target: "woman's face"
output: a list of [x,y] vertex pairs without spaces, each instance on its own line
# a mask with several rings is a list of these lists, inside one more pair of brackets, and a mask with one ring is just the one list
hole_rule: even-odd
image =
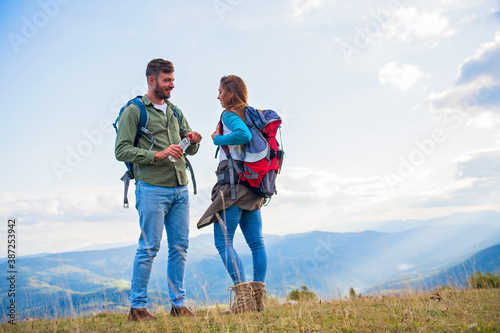
[[222,85],[219,85],[219,90],[218,88],[219,93],[217,99],[219,99],[220,102],[222,107],[225,108],[224,102],[223,101],[223,97],[225,93],[225,92],[222,87]]

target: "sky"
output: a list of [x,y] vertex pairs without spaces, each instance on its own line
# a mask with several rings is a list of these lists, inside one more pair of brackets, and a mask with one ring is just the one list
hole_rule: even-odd
[[0,194],[1,246],[6,254],[7,220],[16,217],[17,255],[64,252],[94,247],[136,244],[139,234],[138,217],[134,205],[133,185],[129,193],[131,209],[122,208],[122,175],[126,167],[114,158],[115,131],[111,126],[122,104],[147,91],[145,69],[150,60],[161,57],[175,63],[175,87],[170,100],[184,112],[192,128],[204,136],[199,152],[192,159],[200,193],[191,197],[191,237],[212,232],[212,227],[197,230],[196,223],[210,203],[210,192],[215,180],[215,148],[210,138],[222,110],[217,99],[219,79],[232,73],[245,79],[251,106],[276,110],[283,119],[281,134],[286,158],[277,182],[278,193],[262,211],[264,233],[280,235],[313,231],[354,231],[361,225],[391,220],[410,221],[485,210],[500,211],[500,2],[487,0],[371,0],[345,1],[329,0],[260,0],[86,1],[70,0],[0,1],[0,88],[3,98],[0,144],[2,153]]

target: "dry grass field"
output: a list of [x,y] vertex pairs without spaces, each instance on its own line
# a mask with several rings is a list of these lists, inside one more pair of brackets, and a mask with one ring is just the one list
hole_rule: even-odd
[[164,309],[154,313],[160,320],[152,322],[128,323],[126,313],[100,313],[90,317],[69,318],[52,320],[35,320],[20,322],[15,325],[5,324],[0,325],[0,332],[184,332],[188,333],[209,332],[500,332],[500,289],[469,289],[465,290],[443,289],[436,292],[374,297],[365,296],[333,301],[300,301],[295,304],[282,304],[276,299],[266,298],[266,310],[262,313],[248,313],[236,315],[225,315],[220,313],[221,308],[214,307],[196,309],[197,316],[193,318],[171,318]]

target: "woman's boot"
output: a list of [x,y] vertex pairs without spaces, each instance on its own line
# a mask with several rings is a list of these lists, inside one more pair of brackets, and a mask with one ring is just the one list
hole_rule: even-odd
[[255,281],[250,283],[254,293],[254,300],[256,304],[256,310],[259,311],[264,311],[265,307],[263,301],[263,296],[266,291],[265,290],[265,283]]
[[256,308],[254,297],[254,293],[251,284],[248,282],[244,282],[233,286],[227,290],[234,291],[235,295],[234,299],[234,303],[231,307],[231,311],[234,313],[240,313],[250,311],[254,311]]

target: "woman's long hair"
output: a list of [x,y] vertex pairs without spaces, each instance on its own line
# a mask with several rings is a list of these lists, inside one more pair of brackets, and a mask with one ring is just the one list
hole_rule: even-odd
[[221,88],[224,93],[221,98],[223,104],[226,109],[233,109],[236,114],[242,119],[245,120],[244,113],[245,115],[245,107],[248,106],[247,100],[248,96],[246,84],[244,82],[241,78],[235,75],[229,75],[221,78],[220,83]]

